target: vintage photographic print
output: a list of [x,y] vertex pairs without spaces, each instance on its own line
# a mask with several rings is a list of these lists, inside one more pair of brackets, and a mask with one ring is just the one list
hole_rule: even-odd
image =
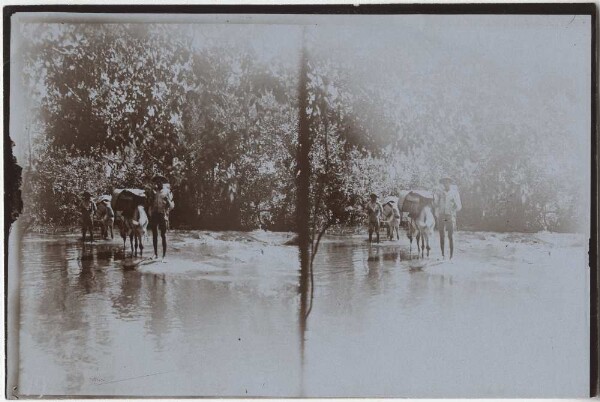
[[595,374],[589,348],[594,338],[590,283],[596,286],[592,260],[592,150],[594,143],[592,99],[594,5],[570,5],[558,12],[490,13],[422,13],[391,7],[374,14],[343,7],[339,13],[234,12],[145,13],[10,11],[9,97],[8,144],[18,166],[7,171],[8,244],[7,289],[7,398],[64,397],[240,397],[578,398],[589,396]]

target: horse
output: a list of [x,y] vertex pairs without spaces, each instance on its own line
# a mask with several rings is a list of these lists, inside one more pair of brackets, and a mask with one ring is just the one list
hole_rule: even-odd
[[410,217],[409,218],[407,224],[407,228],[406,233],[409,240],[410,241],[409,252],[410,257],[412,258],[412,250],[413,238],[417,237],[417,245],[419,248],[419,243],[418,228],[415,222],[415,220]]
[[389,240],[393,240],[394,236],[394,231],[398,241],[400,239],[399,232],[400,219],[401,215],[394,201],[389,201],[383,205],[383,215],[384,221],[387,225],[387,232]]
[[96,202],[97,208],[97,215],[101,230],[101,234],[102,238],[107,239],[110,230],[111,239],[114,239],[113,229],[115,218],[114,212],[110,204],[110,199],[103,199]]
[[[412,236],[416,234],[417,245],[419,253],[424,257],[425,248],[427,251],[427,257],[429,257],[430,250],[431,248],[429,242],[433,235],[435,223],[435,219],[432,206],[428,203],[421,208],[421,210],[416,218],[411,218],[409,229],[409,236],[411,243],[410,253],[412,254]],[[421,244],[418,244],[420,240]]]
[[[132,250],[133,253],[135,249],[134,255],[137,256],[137,252],[138,246],[140,251],[140,258],[143,254],[143,237],[145,236],[149,220],[145,210],[144,206],[138,205],[134,211],[133,217],[129,221],[129,225],[131,230],[129,234]],[[135,238],[135,247],[134,249],[133,242]]]
[[149,223],[149,219],[145,211],[144,206],[139,205],[134,209],[133,213],[125,214],[121,212],[117,212],[117,218],[120,234],[123,240],[123,250],[125,250],[127,238],[130,240],[131,253],[135,256],[137,256],[137,250],[140,249],[140,256],[142,256],[144,247],[143,244],[143,239],[146,234],[147,227]]
[[[143,238],[145,235],[149,220],[145,210],[144,205],[147,201],[145,191],[140,189],[131,188],[127,189],[115,189],[112,194],[111,203],[112,208],[116,213],[121,236],[123,239],[123,250],[125,251],[127,238],[129,237],[131,245],[131,253],[137,256],[138,244],[141,256],[143,249]],[[134,246],[134,238],[135,240],[135,249]]]
[[117,211],[116,216],[115,222],[116,222],[119,229],[119,232],[123,241],[123,251],[126,247],[126,241],[130,234],[132,230],[130,223],[130,219],[123,215],[123,211]]

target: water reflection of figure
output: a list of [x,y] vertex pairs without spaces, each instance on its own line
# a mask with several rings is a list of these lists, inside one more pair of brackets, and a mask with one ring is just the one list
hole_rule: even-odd
[[97,245],[96,251],[96,255],[97,261],[99,265],[107,266],[112,266],[115,258],[115,248],[111,246],[107,247],[98,247]]
[[418,269],[418,270],[411,269],[409,279],[407,285],[407,291],[406,296],[403,303],[405,307],[415,307],[420,304],[427,294],[429,290],[429,276],[425,274],[422,270]]
[[397,246],[390,246],[392,247],[369,249],[369,257],[366,264],[368,269],[366,280],[369,287],[370,294],[380,294],[387,286],[386,280],[389,279],[390,273],[400,266],[401,258],[401,249]]
[[369,288],[369,292],[371,295],[375,294],[379,294],[381,289],[381,281],[384,261],[379,254],[376,259],[369,259],[367,263],[368,269],[366,277],[367,284]]
[[370,262],[379,262],[379,253],[380,249],[376,247],[372,247],[370,244],[368,247],[367,267],[370,267]]
[[399,264],[402,259],[400,250],[396,247],[392,248],[394,249],[386,250],[382,255],[382,260],[388,262],[394,262],[396,266],[397,265]]
[[403,260],[402,255],[402,251],[398,246],[394,246],[382,248],[368,246],[368,262],[377,262],[381,264],[385,262],[393,262],[397,265]]
[[113,253],[112,248],[100,247],[99,246],[93,247],[84,245],[81,250],[78,259],[78,264],[80,268],[78,276],[78,283],[85,294],[96,292],[103,293],[106,286],[106,270],[111,262]]
[[78,276],[78,283],[79,287],[83,290],[85,294],[91,293],[95,283],[95,274],[93,268],[94,264],[94,260],[93,249],[89,247],[86,250],[85,242],[78,259],[79,265],[81,269]]
[[154,275],[144,277],[143,282],[147,287],[149,293],[148,297],[150,305],[150,316],[148,324],[148,331],[155,336],[157,350],[162,352],[164,335],[168,333],[170,329],[170,316],[168,312],[167,295],[167,283],[163,277]]
[[452,292],[453,279],[451,275],[431,273],[424,270],[411,270],[410,279],[408,283],[406,305],[413,307],[424,301],[427,301],[434,304],[448,301],[448,294]]
[[118,296],[112,298],[112,305],[118,313],[121,318],[131,316],[132,312],[136,311],[139,307],[139,298],[141,286],[141,273],[134,271],[123,271],[120,288]]

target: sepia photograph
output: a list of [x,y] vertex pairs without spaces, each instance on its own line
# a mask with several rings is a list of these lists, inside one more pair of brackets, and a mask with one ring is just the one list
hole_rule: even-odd
[[5,148],[13,163],[5,171],[7,259],[6,273],[7,398],[207,397],[562,398],[588,398],[597,373],[590,347],[595,338],[595,236],[594,87],[595,6],[587,4],[525,13],[468,12],[428,9],[345,7],[337,13],[272,7],[270,11],[130,12],[4,10],[8,36]]

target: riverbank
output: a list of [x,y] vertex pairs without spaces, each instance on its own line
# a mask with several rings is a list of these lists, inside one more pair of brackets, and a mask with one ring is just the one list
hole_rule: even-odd
[[[183,276],[193,278],[212,276],[216,278],[233,270],[240,273],[249,272],[267,271],[274,266],[294,274],[299,268],[298,250],[294,243],[295,233],[257,230],[249,232],[229,231],[195,231],[173,230],[168,233],[168,251],[165,261],[150,259],[153,254],[151,233],[144,240],[144,258],[124,258],[121,263],[125,269],[135,268],[142,273]],[[380,244],[369,245],[365,235],[329,235],[322,238],[321,246],[364,247],[369,249],[369,262],[385,259],[396,258],[399,264],[414,268],[430,267],[447,272],[457,270],[462,274],[475,271],[513,268],[526,264],[550,263],[554,255],[563,249],[586,248],[587,240],[584,235],[542,232],[533,234],[517,233],[461,232],[455,234],[455,255],[451,261],[442,260],[437,233],[432,240],[430,256],[424,259],[417,259],[416,244],[413,243],[413,253],[409,254],[409,240],[402,232],[399,240],[385,240],[382,233]],[[117,247],[122,244],[120,237],[113,240],[97,240],[95,245]],[[127,242],[125,256],[129,257],[129,242]],[[159,255],[161,247],[159,238]],[[69,235],[70,239],[77,235]]]

